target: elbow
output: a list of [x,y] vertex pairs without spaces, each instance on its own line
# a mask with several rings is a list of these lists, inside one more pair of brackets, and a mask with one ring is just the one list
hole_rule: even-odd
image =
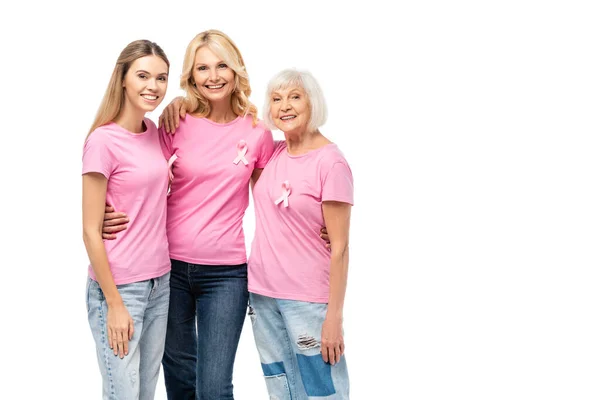
[[83,242],[87,245],[98,239],[102,240],[102,234],[100,229],[94,228],[84,226],[82,235],[83,239]]
[[332,241],[331,246],[331,256],[332,260],[343,260],[348,258],[349,247],[348,246],[348,242],[338,243],[333,243]]

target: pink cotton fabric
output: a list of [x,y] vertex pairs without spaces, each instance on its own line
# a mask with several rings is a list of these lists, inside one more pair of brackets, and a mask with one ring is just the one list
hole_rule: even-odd
[[324,225],[322,210],[322,201],[336,201],[353,204],[353,178],[349,166],[339,148],[333,143],[299,156],[288,155],[285,142],[279,142],[276,147],[272,157],[254,188],[254,204],[256,215],[256,230],[251,249],[248,274],[250,292],[274,298],[323,303],[327,303],[329,298],[329,286],[330,254],[320,236],[320,230]]
[[[168,175],[167,163],[162,152],[157,127],[151,120],[145,119],[146,130],[142,133],[131,133],[115,123],[110,123],[98,128],[91,133],[84,146],[82,174],[95,172],[100,173],[108,179],[106,199],[116,210],[126,213],[130,220],[126,230],[119,233],[117,239],[104,241],[105,247],[114,281],[117,285],[141,281],[161,276],[170,271],[170,265],[166,227]],[[90,278],[96,280],[91,264],[88,269]]]
[[176,154],[172,168],[173,178],[168,203],[167,231],[171,258],[195,264],[214,265],[237,265],[247,262],[244,232],[242,224],[244,215],[249,203],[249,181],[254,168],[263,168],[273,153],[274,144],[271,132],[262,123],[252,126],[252,117],[239,117],[230,123],[219,124],[204,118],[198,118],[187,114],[174,135],[161,131],[161,141],[165,158],[170,159]]

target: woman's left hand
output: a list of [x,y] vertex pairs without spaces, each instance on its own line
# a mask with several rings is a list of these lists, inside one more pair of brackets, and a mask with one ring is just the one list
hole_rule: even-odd
[[321,339],[321,353],[324,361],[333,365],[339,362],[345,350],[343,335],[342,320],[341,318],[331,318],[327,316],[322,326]]

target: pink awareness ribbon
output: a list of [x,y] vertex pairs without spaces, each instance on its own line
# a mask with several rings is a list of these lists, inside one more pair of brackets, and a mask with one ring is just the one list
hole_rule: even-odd
[[244,157],[248,150],[246,142],[244,140],[240,140],[237,145],[237,156],[233,161],[233,163],[237,165],[241,160],[244,164],[244,165],[248,165],[248,162],[245,157]]
[[173,164],[177,158],[178,158],[176,154],[173,154],[168,161],[169,180],[169,182],[172,182],[174,178],[174,175],[172,170],[173,166]]
[[291,192],[291,188],[289,182],[287,180],[282,183],[282,195],[274,202],[276,206],[277,205],[282,202],[283,202],[284,207],[288,207],[289,203],[288,202],[288,198]]

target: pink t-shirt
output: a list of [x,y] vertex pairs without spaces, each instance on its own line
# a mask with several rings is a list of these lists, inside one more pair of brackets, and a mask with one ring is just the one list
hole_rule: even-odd
[[176,156],[172,169],[174,177],[168,199],[167,230],[171,258],[195,264],[216,265],[235,265],[245,263],[247,259],[243,226],[243,218],[249,202],[249,181],[254,168],[264,168],[272,154],[274,145],[271,132],[261,122],[253,128],[251,116],[237,118],[230,123],[220,124],[205,118],[197,118],[188,114],[174,135],[161,130],[161,141],[166,159]]
[[274,298],[323,303],[327,303],[329,299],[330,254],[320,236],[320,230],[324,225],[322,201],[336,201],[353,204],[353,179],[351,171],[343,155],[337,146],[333,143],[299,156],[288,155],[286,142],[280,142],[276,146],[273,156],[264,170],[253,191],[256,216],[256,231],[252,244],[248,268],[249,291],[258,294]]
[[[117,239],[104,241],[111,271],[116,285],[141,281],[161,276],[170,271],[170,264],[166,231],[166,211],[168,180],[168,168],[161,149],[157,127],[151,120],[145,119],[146,131],[138,134],[131,133],[115,123],[110,123],[94,130],[88,138],[84,146],[82,174],[98,171],[108,179],[106,199],[116,210],[126,213],[130,220],[127,229],[119,233]],[[91,278],[96,279],[90,264],[89,273]]]

